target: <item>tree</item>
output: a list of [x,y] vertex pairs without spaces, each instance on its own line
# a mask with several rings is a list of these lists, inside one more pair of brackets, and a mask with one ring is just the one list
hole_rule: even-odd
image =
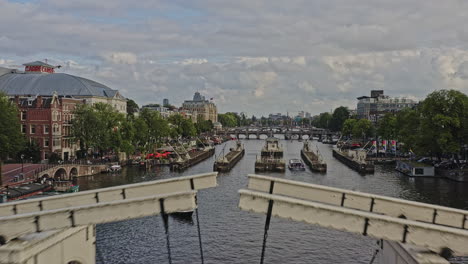
[[[4,93],[0,93],[0,173],[1,175],[2,162],[9,157],[13,156],[24,147],[25,139],[21,132],[21,125],[19,119],[17,106],[12,102],[9,99]],[[2,179],[0,174],[0,187],[2,184]]]
[[396,139],[398,130],[397,127],[397,119],[394,113],[388,113],[384,115],[384,117],[379,120],[377,126],[378,126],[377,130],[378,136],[379,136],[384,139]]
[[131,116],[133,116],[135,112],[137,112],[139,109],[139,107],[134,100],[130,99],[127,99],[127,114]]
[[352,137],[353,132],[353,128],[355,124],[358,121],[355,119],[346,119],[344,123],[341,131],[343,136],[348,137],[348,138]]
[[334,111],[330,120],[330,124],[329,126],[330,130],[337,132],[342,130],[343,124],[349,117],[350,115],[348,108],[343,106],[337,107]]
[[227,113],[225,114],[218,114],[218,120],[223,126],[224,127],[234,127],[239,126],[240,117],[233,113]]
[[31,160],[31,162],[36,163],[40,161],[41,159],[40,151],[40,147],[38,143],[34,140],[32,140],[26,144],[25,145],[23,149],[18,153],[17,158],[19,160],[21,160],[21,155],[24,155],[24,159],[27,160]]
[[196,129],[198,134],[205,132],[208,132],[212,130],[214,126],[211,120],[199,120],[195,125]]
[[175,114],[177,115],[172,115],[169,119],[169,121],[173,128],[172,129],[171,136],[174,137],[182,136],[183,137],[191,137],[196,136],[197,132],[195,126],[191,120],[192,119],[187,119],[180,115],[181,114]]
[[361,138],[364,140],[366,140],[370,135],[371,137],[373,130],[372,122],[366,119],[358,119],[354,124],[352,130],[352,134],[355,139]]
[[419,143],[422,137],[420,131],[420,118],[419,111],[414,109],[403,109],[397,113],[396,118],[396,126],[398,129],[397,140],[404,143],[402,148],[408,151],[410,150],[418,152],[422,151]]
[[421,139],[420,143],[426,151],[436,154],[439,159],[441,159],[441,155],[445,153],[450,154],[457,154],[461,151],[461,146],[468,141],[468,97],[464,94],[455,90],[439,90],[428,95],[419,108],[421,118],[420,131],[424,131],[424,135]]
[[315,118],[312,123],[313,126],[320,128],[328,129],[330,124],[330,119],[331,121],[332,116],[330,113],[326,112],[319,114],[318,118]]

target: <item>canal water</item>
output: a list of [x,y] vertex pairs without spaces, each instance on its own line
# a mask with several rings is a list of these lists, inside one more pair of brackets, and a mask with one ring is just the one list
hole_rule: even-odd
[[[259,263],[263,238],[265,216],[258,214],[241,211],[238,207],[239,196],[238,190],[247,186],[247,174],[254,173],[254,164],[256,156],[264,144],[264,140],[243,140],[246,152],[242,160],[228,173],[220,173],[218,177],[218,187],[199,191],[198,195],[199,215],[202,235],[205,263]],[[331,145],[325,145],[314,141],[310,144],[317,145],[328,165],[328,170],[326,174],[313,173],[308,169],[302,172],[265,173],[276,177],[366,192],[464,209],[468,209],[468,184],[454,182],[443,179],[409,178],[394,171],[392,166],[377,166],[374,174],[363,176],[350,169],[332,157]],[[376,240],[368,237],[272,217],[266,248],[265,263],[369,263],[377,246]],[[153,216],[133,220],[97,225],[97,263],[168,263],[165,235],[161,216]],[[85,190],[139,182],[163,179],[212,171],[214,156],[182,173],[170,172],[168,167],[155,168],[147,172],[131,167],[124,168],[121,174],[104,174],[79,179],[80,190]],[[200,263],[200,257],[195,214],[192,221],[170,217],[169,231],[173,263]],[[281,140],[285,153],[285,160],[300,158],[301,142]],[[216,154],[220,153],[225,146],[226,151],[236,143],[232,141],[216,147]]]

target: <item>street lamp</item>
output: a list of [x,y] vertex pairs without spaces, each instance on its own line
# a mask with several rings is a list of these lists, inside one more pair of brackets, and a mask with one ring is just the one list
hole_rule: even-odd
[[21,154],[21,158],[22,164],[21,172],[23,173],[24,167],[24,154]]

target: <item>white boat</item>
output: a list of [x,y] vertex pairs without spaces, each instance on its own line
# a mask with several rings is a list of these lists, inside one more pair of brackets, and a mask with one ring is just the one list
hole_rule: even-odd
[[108,172],[120,172],[122,169],[120,165],[113,165],[109,167],[108,168]]
[[419,162],[411,161],[397,161],[396,167],[395,169],[400,172],[406,175],[413,177],[434,177],[435,175],[435,170],[434,166],[433,166]]
[[301,160],[297,159],[290,159],[288,164],[288,168],[291,170],[298,170],[302,171],[306,169],[305,168],[304,164]]

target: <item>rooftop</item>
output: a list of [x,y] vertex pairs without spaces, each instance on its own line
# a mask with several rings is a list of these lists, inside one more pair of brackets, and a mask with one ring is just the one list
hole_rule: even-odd
[[45,74],[8,73],[0,76],[0,90],[11,96],[16,95],[36,95],[51,96],[55,93],[60,96],[94,96],[112,98],[125,99],[118,92],[100,83],[80,77],[63,73]]

